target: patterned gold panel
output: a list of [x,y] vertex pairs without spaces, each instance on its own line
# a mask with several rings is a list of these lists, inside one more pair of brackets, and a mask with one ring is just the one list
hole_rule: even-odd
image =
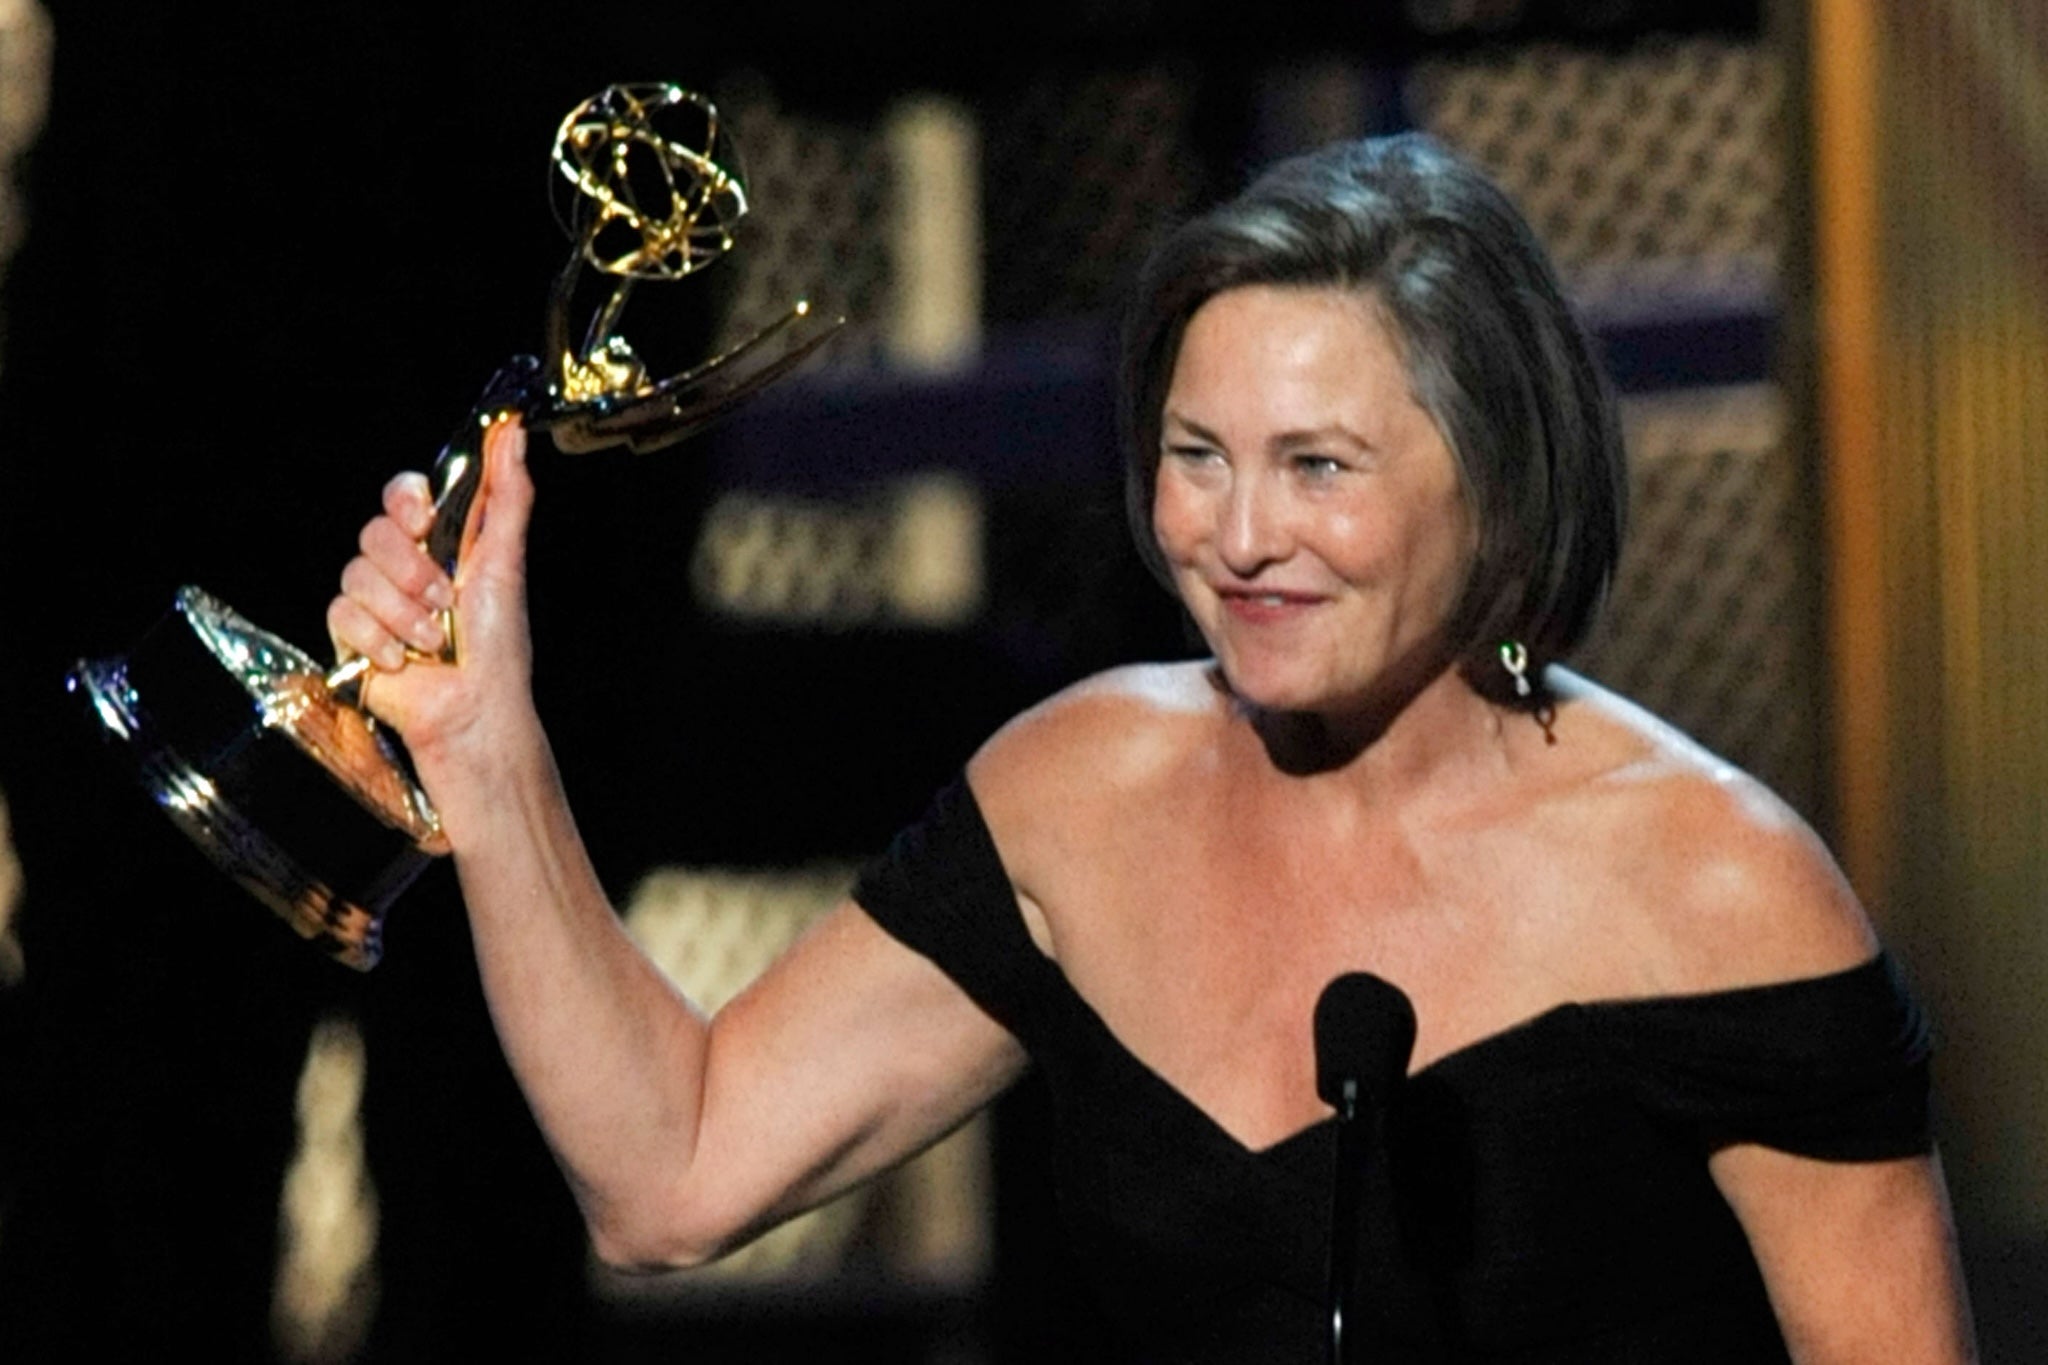
[[[842,1273],[859,1252],[874,1258],[896,1279],[966,1288],[987,1274],[991,1249],[988,1120],[981,1117],[907,1164],[869,1185],[790,1221],[710,1267],[659,1281],[599,1272],[599,1288],[613,1298],[660,1297],[722,1287],[774,1291],[816,1282]],[[636,890],[624,914],[628,929],[650,957],[700,1007],[713,1011],[739,993],[819,917],[845,895],[855,875],[850,867],[831,865],[774,871],[667,868],[651,873]]]
[[4,276],[6,264],[21,244],[28,229],[27,206],[13,182],[16,162],[35,140],[41,130],[47,110],[54,37],[51,21],[35,0],[0,0],[0,276]]
[[1782,75],[1776,53],[1755,44],[1697,40],[1641,46],[1618,54],[1547,46],[1504,50],[1485,57],[1425,60],[1413,68],[1406,96],[1417,123],[1474,158],[1514,196],[1581,297],[1600,299],[1620,293],[1758,286],[1775,278],[1783,239]]
[[1815,706],[1819,697],[1810,576],[1799,509],[1797,464],[1785,442],[1781,402],[1770,385],[1679,391],[1632,399],[1623,406],[1632,476],[1632,526],[1615,586],[1597,629],[1575,662],[1586,672],[1639,701],[1770,785],[1800,810],[1811,812],[1820,797]]
[[997,322],[1081,315],[1113,308],[1155,235],[1191,207],[1200,188],[1199,159],[1194,142],[1195,84],[1184,70],[1164,66],[1131,70],[1040,74],[1021,89],[996,91],[985,119],[985,234],[988,256],[987,316]]
[[[32,145],[43,124],[47,108],[54,37],[49,19],[35,0],[0,0],[0,279],[4,279],[8,262],[28,232],[26,205],[13,182],[16,160]],[[0,797],[0,990],[19,981],[25,967],[21,946],[13,931],[12,917],[21,889],[21,869],[11,841],[4,797]],[[5,317],[0,315],[0,338],[5,336]]]
[[931,472],[894,481],[865,501],[848,503],[729,491],[712,504],[691,556],[693,594],[705,609],[723,617],[787,628],[840,630],[865,627],[960,628],[975,619],[984,601],[985,515],[982,496],[973,484],[954,474]]
[[743,231],[744,247],[732,260],[738,280],[729,312],[732,339],[788,306],[788,299],[813,295],[847,316],[850,324],[813,363],[831,366],[859,366],[879,363],[886,339],[878,322],[887,316],[892,277],[887,235],[895,201],[886,144],[875,128],[826,120],[785,110],[765,83],[752,77],[727,82],[717,99],[745,148],[744,175],[753,210]]
[[21,896],[23,879],[20,861],[13,848],[9,815],[4,793],[0,793],[0,989],[18,984],[26,967],[21,946],[14,932],[13,917]]
[[279,1258],[272,1305],[273,1338],[280,1357],[293,1362],[339,1362],[355,1358],[371,1323],[379,1291],[374,1255],[379,1222],[377,1197],[367,1169],[361,1108],[366,1062],[362,1033],[353,1021],[337,1016],[324,1019],[313,1032],[296,1093],[297,1150],[285,1177],[280,1204]]

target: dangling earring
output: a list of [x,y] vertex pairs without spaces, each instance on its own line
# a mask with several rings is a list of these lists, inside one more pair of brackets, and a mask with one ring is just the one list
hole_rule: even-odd
[[[1535,688],[1529,676],[1529,656],[1524,643],[1510,638],[1498,646],[1498,657],[1503,668],[1513,680],[1514,689],[1517,699],[1526,701],[1534,695]],[[1531,709],[1531,713],[1543,731],[1547,744],[1556,745],[1557,739],[1554,727],[1555,708],[1547,697]]]
[[1528,698],[1532,693],[1532,685],[1527,674],[1528,656],[1525,646],[1518,640],[1511,639],[1502,642],[1497,649],[1501,664],[1513,680],[1515,693],[1518,698]]

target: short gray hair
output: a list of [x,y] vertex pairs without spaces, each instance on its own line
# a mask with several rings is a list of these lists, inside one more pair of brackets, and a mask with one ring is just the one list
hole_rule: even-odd
[[1124,332],[1122,401],[1129,511],[1141,554],[1164,581],[1167,577],[1151,527],[1163,406],[1185,328],[1202,303],[1229,289],[1257,285],[1341,288],[1370,295],[1398,341],[1416,400],[1432,417],[1454,454],[1478,533],[1477,560],[1447,629],[1449,646],[1471,673],[1507,639],[1521,641],[1538,663],[1559,657],[1585,636],[1613,575],[1626,520],[1627,467],[1612,393],[1594,350],[1534,233],[1504,194],[1479,171],[1423,134],[1340,144],[1278,163],[1236,198],[1180,226],[1149,256]]

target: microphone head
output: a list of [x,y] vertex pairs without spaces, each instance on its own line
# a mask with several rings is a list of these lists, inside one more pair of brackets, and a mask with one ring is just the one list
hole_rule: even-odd
[[1359,1107],[1383,1101],[1406,1073],[1416,1036],[1416,1019],[1410,1000],[1398,987],[1370,973],[1356,972],[1338,976],[1321,993],[1313,1013],[1318,1095],[1342,1113],[1344,1081],[1355,1080]]

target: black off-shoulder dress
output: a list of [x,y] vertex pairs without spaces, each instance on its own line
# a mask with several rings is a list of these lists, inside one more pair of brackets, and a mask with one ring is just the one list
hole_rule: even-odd
[[[1445,1057],[1409,1077],[1392,1099],[1366,1176],[1359,1277],[1347,1341],[1371,1362],[1768,1362],[1788,1359],[1747,1239],[1707,1173],[1706,1156],[1737,1141],[1846,1162],[1927,1152],[1927,1026],[1885,957],[1835,975],[1711,994],[1559,1006]],[[959,781],[862,876],[854,897],[886,931],[935,963],[1026,1048],[1054,1098],[1057,1195],[1075,1253],[1126,1358],[1210,1362],[1313,1362],[1323,1360],[1335,1123],[1326,1120],[1259,1152],[1247,1149],[1125,1048],[1030,938],[972,792]]]

